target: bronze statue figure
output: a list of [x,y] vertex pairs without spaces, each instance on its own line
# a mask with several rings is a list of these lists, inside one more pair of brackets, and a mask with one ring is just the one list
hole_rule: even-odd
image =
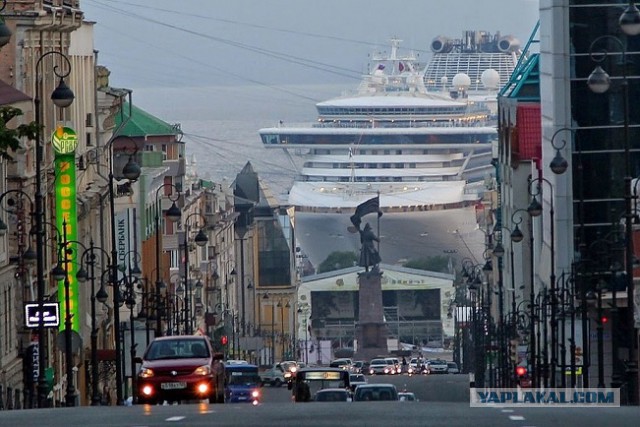
[[363,229],[357,229],[360,234],[361,250],[359,261],[359,266],[365,267],[366,271],[369,271],[369,266],[374,268],[382,261],[374,242],[379,242],[379,238],[374,233],[369,223],[367,223]]

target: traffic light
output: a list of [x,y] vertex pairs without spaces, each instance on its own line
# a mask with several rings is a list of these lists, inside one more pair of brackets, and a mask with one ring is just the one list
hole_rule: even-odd
[[516,373],[517,377],[521,378],[525,376],[527,373],[527,368],[522,366],[517,366],[516,369]]
[[221,344],[224,345],[222,346],[227,345],[228,341],[228,337],[226,335],[222,335],[224,336],[221,336]]
[[518,346],[519,341],[516,339],[511,339],[509,343],[509,355],[510,359],[514,364],[518,362],[517,346]]
[[603,315],[602,317],[601,315],[601,322],[603,325],[607,323],[608,321],[608,317]]

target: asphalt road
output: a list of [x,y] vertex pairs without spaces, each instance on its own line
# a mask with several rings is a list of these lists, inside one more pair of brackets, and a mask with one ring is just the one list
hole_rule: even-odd
[[32,426],[63,427],[76,426],[107,427],[141,427],[164,426],[187,427],[214,426],[333,426],[340,425],[357,426],[435,426],[512,427],[575,426],[584,427],[612,425],[618,427],[637,426],[640,418],[640,408],[634,407],[610,408],[470,408],[468,400],[468,377],[464,375],[434,375],[430,376],[390,376],[370,377],[371,381],[392,382],[402,389],[405,385],[418,396],[419,402],[331,402],[293,403],[290,399],[290,391],[285,388],[264,388],[265,398],[263,403],[257,406],[242,404],[211,405],[206,403],[165,406],[138,405],[131,407],[90,407],[0,411],[0,426]]
[[[380,239],[380,254],[384,264],[402,264],[405,260],[434,256],[451,256],[458,259],[469,257],[476,263],[480,262],[484,246],[484,233],[477,228],[474,207],[442,211],[395,213],[384,214],[380,219],[380,232],[378,232],[376,215],[364,216],[363,223],[369,222]],[[297,212],[295,216],[295,233],[299,244],[311,263],[316,267],[333,251],[353,251],[358,253],[360,246],[359,235],[351,233],[346,228],[352,224],[349,219],[351,214],[322,214]]]

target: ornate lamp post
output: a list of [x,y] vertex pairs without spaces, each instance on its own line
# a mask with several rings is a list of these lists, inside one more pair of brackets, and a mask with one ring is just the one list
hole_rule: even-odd
[[[115,209],[115,198],[114,189],[115,183],[113,163],[113,145],[117,138],[109,142],[108,146],[111,150],[111,157],[109,175],[110,224],[111,232],[111,276],[110,281],[115,288],[118,281],[118,266],[116,260],[118,260],[116,234]],[[116,361],[116,400],[118,405],[123,405],[123,384],[121,352],[120,331],[120,317],[119,308],[121,305],[119,292],[113,291],[114,315],[114,326]],[[139,166],[134,159],[134,155],[137,150],[137,145],[133,154],[129,155],[129,159],[122,172],[124,177],[130,181],[135,181],[139,178],[141,171]]]
[[[172,203],[171,207],[166,211],[166,218],[174,223],[180,219],[181,215],[180,209],[176,205],[176,201],[180,197],[180,192],[176,186],[172,184],[164,184],[157,189],[155,198],[156,202],[155,211],[156,256],[156,280],[155,287],[156,301],[160,301],[161,297],[162,282],[161,273],[161,258],[160,254],[161,250],[160,245],[160,213],[162,209],[159,205],[158,197],[161,190],[169,187],[176,190],[176,198],[174,199],[169,196]],[[162,336],[162,327],[161,316],[156,312],[156,329],[155,333],[157,337]]]
[[75,406],[76,394],[74,383],[72,335],[72,316],[70,308],[70,298],[69,265],[72,261],[71,256],[73,255],[71,249],[66,246],[70,243],[67,239],[67,223],[64,219],[62,235],[58,235],[59,240],[58,245],[58,262],[50,274],[56,282],[64,280],[65,310],[65,327],[64,331],[65,337],[65,354],[66,376],[67,377],[66,386],[65,403],[67,407]]
[[197,216],[202,220],[203,225],[195,237],[194,240],[197,246],[202,247],[206,245],[208,241],[208,236],[204,233],[204,229],[206,226],[206,220],[204,216],[198,212],[194,212],[186,217],[184,221],[184,243],[183,241],[185,257],[185,334],[193,334],[193,323],[191,311],[192,300],[191,289],[191,282],[189,279],[189,240],[190,226],[189,222],[190,218]]
[[[43,121],[41,109],[41,94],[42,90],[41,77],[41,66],[44,59],[51,56],[58,56],[65,64],[66,71],[62,72],[57,65],[52,68],[56,77],[60,78],[60,82],[51,95],[51,100],[57,107],[64,108],[70,106],[74,99],[74,94],[64,81],[71,71],[71,65],[69,60],[63,53],[56,51],[49,51],[39,57],[35,67],[35,95],[34,99],[35,121],[37,126],[36,133],[36,144],[35,167],[36,181],[35,204],[36,262],[37,301],[41,314],[46,291],[44,273],[44,231],[43,227],[44,217],[44,196],[42,192],[42,164],[44,159],[42,135]],[[41,316],[38,328],[39,356],[38,397],[39,407],[48,407],[48,387],[45,373],[47,349],[46,334],[43,320]]]
[[[108,253],[103,249],[95,246],[93,240],[91,240],[89,248],[85,248],[80,258],[80,268],[76,275],[76,277],[80,283],[85,283],[88,278],[91,282],[91,379],[92,385],[91,406],[99,406],[101,399],[98,385],[99,379],[97,352],[97,341],[98,331],[96,323],[96,308],[95,304],[96,300],[102,303],[106,302],[108,295],[102,284],[96,295],[95,282],[96,251],[102,252],[107,257],[109,265],[111,262],[108,257]],[[88,273],[83,266],[83,261],[89,269]]]
[[[596,46],[601,46],[603,41],[611,41],[619,48],[622,55],[622,79],[621,84],[623,97],[624,143],[625,174],[624,178],[625,238],[626,244],[625,257],[628,317],[628,334],[629,358],[626,371],[627,377],[629,403],[638,405],[638,371],[636,349],[637,334],[635,326],[634,311],[635,304],[634,297],[633,264],[634,249],[632,224],[634,216],[632,210],[632,193],[631,160],[629,128],[629,85],[627,73],[627,53],[624,43],[617,37],[610,35],[605,35],[597,38],[592,42],[589,48],[589,53],[591,60],[599,64],[606,60],[610,53],[604,48],[595,51]],[[619,20],[620,28],[627,36],[634,36],[640,34],[640,13],[631,0]],[[595,93],[602,94],[607,92],[611,83],[609,74],[598,64],[587,80],[588,87]]]
[[[534,267],[533,251],[534,245],[534,239],[531,227],[531,219],[530,217],[529,226],[529,233],[530,252],[529,256],[530,260],[530,308],[531,312],[530,314],[531,320],[535,318],[534,308],[535,294]],[[536,353],[536,339],[535,322],[530,322],[529,343],[531,359],[530,362],[532,370],[532,380],[539,376],[539,372],[540,368],[537,364],[535,357]],[[514,226],[511,236],[512,242],[519,243],[525,238],[519,226],[523,219],[521,213],[523,212],[530,216],[529,212],[524,209],[516,209],[511,216],[511,222]],[[538,387],[539,383],[536,381],[532,381],[532,387]]]
[[[549,365],[551,383],[552,387],[556,387],[557,347],[557,333],[555,313],[557,304],[556,295],[555,253],[554,193],[553,186],[550,181],[542,177],[538,177],[530,181],[529,186],[529,193],[533,198],[527,210],[531,217],[537,217],[542,215],[543,209],[542,204],[538,201],[537,196],[542,194],[542,188],[541,183],[548,184],[550,191],[550,197],[549,201],[550,205],[549,213],[550,217],[550,275],[549,279],[551,306],[550,320],[551,336],[551,350],[550,367]],[[539,183],[537,190],[533,190],[535,183]],[[557,174],[560,169],[555,170]]]

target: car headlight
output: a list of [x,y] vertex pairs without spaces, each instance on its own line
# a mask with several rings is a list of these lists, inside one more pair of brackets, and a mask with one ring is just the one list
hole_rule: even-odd
[[290,370],[291,373],[295,373],[297,370],[297,368],[295,367],[291,367]]
[[211,373],[211,367],[208,365],[202,365],[194,370],[193,374],[196,375],[210,375]]
[[154,376],[154,373],[152,369],[146,368],[141,368],[139,373],[139,377],[142,378],[149,378]]

